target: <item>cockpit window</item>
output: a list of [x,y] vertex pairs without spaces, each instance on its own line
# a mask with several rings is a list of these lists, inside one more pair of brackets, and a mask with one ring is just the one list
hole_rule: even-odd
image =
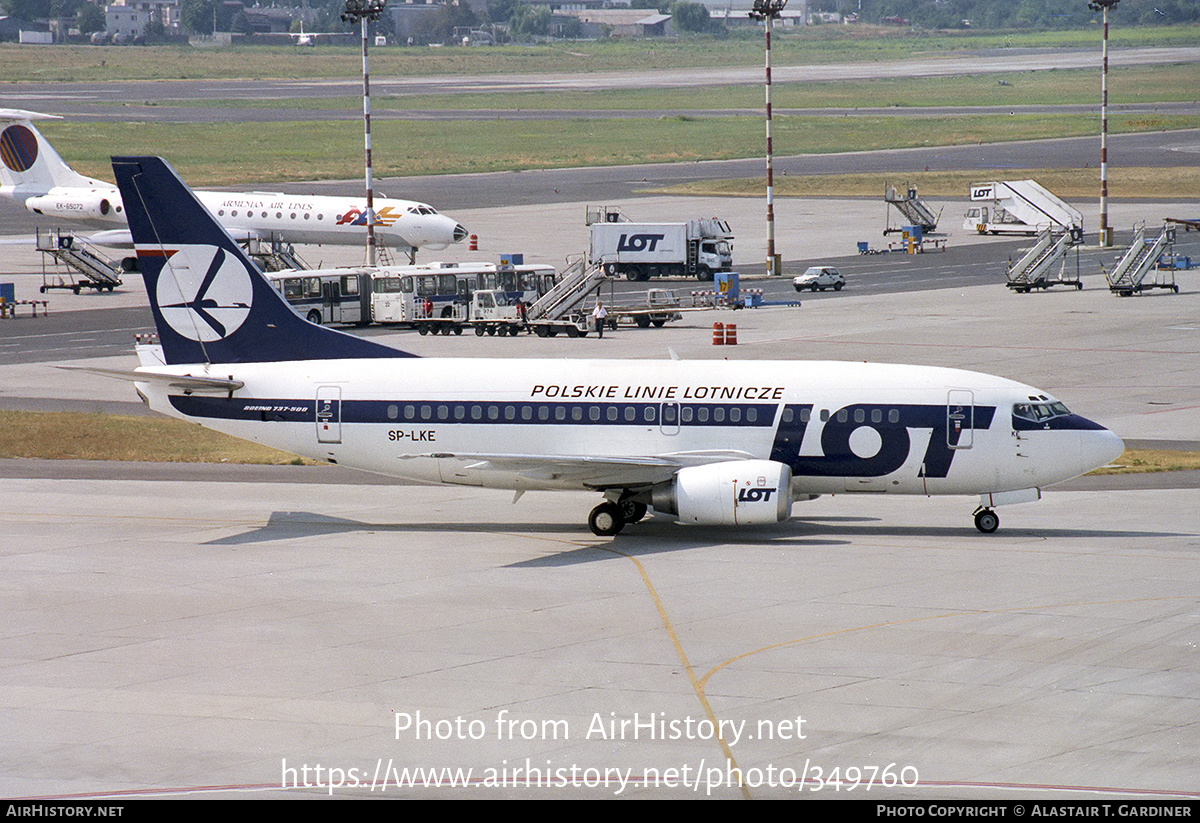
[[1013,405],[1013,417],[1039,423],[1058,417],[1069,415],[1070,413],[1066,406],[1060,402],[1053,402],[1049,403],[1022,403]]

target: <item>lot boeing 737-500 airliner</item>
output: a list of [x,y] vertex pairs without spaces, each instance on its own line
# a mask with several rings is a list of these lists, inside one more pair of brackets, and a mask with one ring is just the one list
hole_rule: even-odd
[[[69,167],[34,125],[33,119],[48,119],[52,116],[20,110],[0,109],[0,195],[23,205],[28,211],[56,220],[67,220],[101,230],[88,237],[94,243],[116,248],[131,247],[121,194],[113,184],[80,175]],[[193,192],[236,240],[278,241],[295,244],[365,244],[367,218],[365,198],[293,195],[279,193]],[[375,232],[378,244],[394,250],[441,249],[468,237],[466,228],[422,202],[375,197],[373,203]]]
[[120,156],[113,161],[159,333],[159,345],[138,347],[142,365],[134,372],[93,371],[131,379],[153,410],[315,459],[377,473],[430,482],[516,490],[591,490],[604,497],[588,517],[596,535],[614,535],[652,511],[687,524],[732,526],[775,523],[789,519],[793,502],[825,494],[979,495],[974,524],[984,533],[998,528],[994,505],[1037,500],[1042,487],[1083,474],[1122,454],[1121,439],[1040,390],[1008,379],[946,368],[863,363],[452,359],[422,358],[304,320],[271,287],[163,159]]

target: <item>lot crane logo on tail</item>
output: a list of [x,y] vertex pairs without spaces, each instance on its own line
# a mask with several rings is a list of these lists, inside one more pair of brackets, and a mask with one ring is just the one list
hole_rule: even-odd
[[200,342],[209,342],[226,337],[238,329],[249,315],[253,299],[253,286],[248,274],[242,264],[214,245],[193,245],[165,255],[164,274],[159,276],[157,286],[158,304],[167,323],[183,337]]

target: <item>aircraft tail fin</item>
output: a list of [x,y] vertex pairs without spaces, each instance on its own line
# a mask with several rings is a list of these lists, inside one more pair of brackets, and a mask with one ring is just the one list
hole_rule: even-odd
[[414,356],[343,332],[310,323],[295,312],[165,161],[157,157],[112,157],[112,162],[167,363],[228,363],[289,361],[293,360],[404,357]]
[[111,189],[113,184],[85,177],[72,170],[36,127],[32,120],[60,119],[56,116],[16,109],[0,109],[0,181],[6,187],[26,186],[46,191],[57,186],[86,188],[95,187]]

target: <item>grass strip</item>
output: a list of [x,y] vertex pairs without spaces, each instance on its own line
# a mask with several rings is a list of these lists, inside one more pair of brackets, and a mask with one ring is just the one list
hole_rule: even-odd
[[0,458],[65,459],[162,462],[236,463],[278,465],[308,462],[291,454],[209,430],[195,424],[171,418],[64,412],[0,411]]
[[[922,198],[951,197],[965,202],[970,185],[995,179],[1015,180],[1034,179],[1057,195],[1069,200],[1095,198],[1099,188],[1099,165],[1093,168],[1075,169],[1006,169],[1002,172],[974,171],[851,174],[839,175],[783,176],[776,173],[774,191],[778,197],[882,197],[886,185],[895,186],[901,195],[908,186],[915,186]],[[1162,168],[1130,168],[1109,166],[1109,197],[1116,199],[1182,198],[1200,189],[1200,167]],[[764,197],[765,178],[700,181],[642,191],[657,194],[716,197]],[[1164,214],[1163,217],[1191,217],[1193,211],[1186,207],[1181,214]]]
[[[299,48],[292,46],[242,45],[219,47],[161,46],[48,46],[0,44],[0,76],[9,81],[85,82],[94,83],[117,80],[318,78],[355,77],[361,73],[361,52],[357,44]],[[374,77],[460,75],[539,72],[576,74],[605,71],[671,69],[705,66],[756,66],[762,62],[762,29],[747,27],[722,37],[694,36],[648,40],[606,40],[472,48],[382,47],[371,50],[371,70]],[[973,50],[1037,48],[1099,49],[1099,26],[1076,30],[1026,31],[917,31],[865,25],[847,26],[811,26],[795,32],[776,30],[772,38],[773,61],[777,66],[887,61],[948,56]],[[1116,26],[1110,33],[1110,48],[1185,46],[1200,43],[1200,25]]]
[[[762,149],[762,119],[753,115],[711,118],[681,115],[644,119],[577,118],[549,120],[385,121],[372,125],[373,158],[376,177],[732,159],[758,156]],[[40,125],[60,154],[82,174],[111,180],[110,154],[114,145],[129,154],[161,154],[194,186],[267,185],[278,182],[329,179],[357,179],[361,173],[361,133],[356,124],[332,122],[278,123],[268,128],[252,123],[165,124],[47,121]],[[1022,114],[921,117],[920,128],[904,127],[892,116],[780,117],[774,119],[774,147],[777,156],[1003,142],[1096,134],[1096,118],[1089,115]],[[1200,116],[1132,114],[1110,117],[1111,134],[1200,127]]]

